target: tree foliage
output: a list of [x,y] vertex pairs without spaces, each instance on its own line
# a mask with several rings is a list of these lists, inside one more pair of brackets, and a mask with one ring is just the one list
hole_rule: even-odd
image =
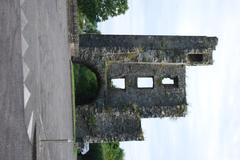
[[124,14],[128,8],[128,5],[127,0],[78,0],[78,6],[81,11],[85,14],[90,21],[91,22],[99,22],[107,20],[109,17],[113,17],[122,14]]

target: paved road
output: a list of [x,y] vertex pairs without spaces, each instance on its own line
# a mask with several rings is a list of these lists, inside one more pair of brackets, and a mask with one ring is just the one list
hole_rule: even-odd
[[[72,130],[71,86],[70,73],[70,57],[68,48],[66,0],[8,0],[0,0],[1,11],[1,31],[0,29],[1,37],[0,71],[1,97],[0,106],[1,111],[0,116],[1,116],[0,127],[1,127],[0,136],[1,145],[0,156],[7,160],[20,159],[30,159],[35,158],[43,160],[67,160],[74,159],[73,155]],[[23,158],[19,158],[18,154],[22,154]],[[2,143],[3,138],[5,139]]]
[[32,150],[31,145],[28,139],[27,133],[25,129],[24,118],[24,111],[23,90],[22,79],[23,79],[21,47],[21,28],[19,27],[21,23],[20,20],[20,7],[19,0],[1,0],[0,3],[0,160],[13,160],[17,159],[26,160],[30,160]]

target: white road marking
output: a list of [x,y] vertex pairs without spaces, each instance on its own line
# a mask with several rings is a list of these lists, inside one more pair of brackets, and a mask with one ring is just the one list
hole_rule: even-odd
[[45,133],[45,129],[43,125],[42,117],[43,116],[39,115],[41,127],[42,127],[45,137],[46,137]]
[[31,94],[25,84],[24,85],[24,108],[26,108],[26,106],[31,95]]
[[24,77],[24,83],[28,75],[30,70],[24,61],[23,62],[23,77],[24,75],[23,79]]
[[[28,21],[25,14],[24,15],[23,7],[24,6],[22,6],[25,1],[26,0],[20,0],[21,12],[21,32],[22,30],[21,37],[21,41],[22,53],[23,71],[23,76],[24,94],[24,104],[25,114],[26,112],[26,107],[28,102],[31,95],[31,94],[27,87],[25,83],[27,77],[28,77],[30,70],[26,63],[24,61],[24,57],[27,50],[29,46],[23,35],[23,31],[26,26],[28,23]],[[33,127],[33,123],[34,111],[32,111],[31,114],[30,120],[28,124],[27,133],[30,141],[32,144],[32,137]],[[25,124],[27,125],[27,123],[25,120]]]
[[28,127],[27,131],[30,142],[32,140],[32,136],[33,122],[33,117],[34,113],[32,111],[31,116]]
[[28,21],[22,9],[21,12],[21,31],[23,31],[28,22]]
[[25,39],[23,35],[21,36],[22,42],[22,57],[24,57],[25,53],[29,46],[28,45],[28,44]]

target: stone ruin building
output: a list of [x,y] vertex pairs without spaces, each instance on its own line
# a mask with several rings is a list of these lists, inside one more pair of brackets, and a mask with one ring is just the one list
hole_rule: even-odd
[[[97,143],[103,142],[118,141],[143,140],[143,134],[141,128],[141,118],[158,117],[181,117],[187,115],[187,109],[185,75],[186,66],[209,65],[213,63],[212,53],[217,44],[217,37],[195,36],[166,36],[132,35],[109,35],[87,34],[79,36],[79,55],[72,58],[73,63],[83,64],[89,67],[96,73],[99,84],[99,88],[98,95],[95,100],[89,104],[82,105],[77,107],[77,112],[76,133],[78,142]],[[138,83],[140,79],[148,79],[148,87]],[[122,84],[122,87],[117,87],[112,83],[115,80]],[[172,83],[164,83],[167,78]]]

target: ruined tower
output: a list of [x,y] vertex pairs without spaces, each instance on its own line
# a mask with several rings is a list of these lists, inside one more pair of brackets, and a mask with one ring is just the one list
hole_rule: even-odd
[[[91,34],[89,35],[81,35],[79,38],[79,55],[72,58],[73,62],[86,65],[96,73],[100,86],[98,95],[95,101],[90,104],[82,106],[78,106],[77,131],[77,138],[79,141],[90,142],[121,141],[134,140],[142,140],[143,136],[141,130],[140,118],[157,117],[180,117],[185,115],[187,111],[186,93],[185,86],[185,65],[209,65],[213,63],[212,54],[217,44],[217,37],[193,36],[159,36],[137,35],[101,35]],[[122,83],[122,87],[115,87],[114,82]],[[147,80],[148,84],[140,84],[140,80]],[[172,83],[164,83],[167,78]]]

